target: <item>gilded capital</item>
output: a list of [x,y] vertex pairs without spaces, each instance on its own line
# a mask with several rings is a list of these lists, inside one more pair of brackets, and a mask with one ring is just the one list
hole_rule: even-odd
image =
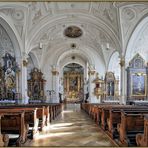
[[88,73],[89,77],[91,75],[93,75],[95,74],[95,70],[90,70]]
[[125,59],[123,58],[121,58],[120,63],[119,63],[122,68],[125,64]]
[[52,75],[58,75],[60,73],[56,70],[52,70]]
[[23,60],[23,65],[25,68],[28,64],[27,60]]

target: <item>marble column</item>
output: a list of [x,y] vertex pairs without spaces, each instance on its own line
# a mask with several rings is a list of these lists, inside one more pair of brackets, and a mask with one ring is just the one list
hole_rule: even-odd
[[94,103],[95,96],[94,93],[95,84],[93,82],[95,75],[95,70],[91,70],[88,72],[89,78],[89,101],[88,99],[89,103]]
[[59,73],[56,69],[52,69],[52,88],[54,91],[55,92],[52,96],[52,103],[59,103]]
[[121,90],[120,95],[121,96],[119,102],[120,100],[120,104],[126,104],[126,96],[127,98],[126,93],[126,83],[125,70],[125,60],[123,56],[120,60],[121,73],[120,82],[120,92]]
[[27,90],[28,91],[27,76],[27,66],[28,62],[26,59],[22,61],[22,68],[21,72],[22,84],[21,83],[22,87],[22,102],[23,104],[27,104],[29,100],[29,98],[27,92],[28,94]]

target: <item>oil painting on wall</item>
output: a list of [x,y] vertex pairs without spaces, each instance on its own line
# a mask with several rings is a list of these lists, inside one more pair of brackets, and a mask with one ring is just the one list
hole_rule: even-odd
[[131,79],[131,83],[132,89],[131,88],[132,94],[131,92],[132,96],[145,96],[146,94],[146,85],[145,87],[146,81],[146,75],[144,74],[133,74]]

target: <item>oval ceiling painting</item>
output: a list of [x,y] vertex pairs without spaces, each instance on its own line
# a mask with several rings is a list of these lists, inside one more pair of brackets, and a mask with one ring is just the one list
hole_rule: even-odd
[[79,27],[75,26],[70,26],[66,28],[64,32],[65,36],[72,38],[76,38],[81,36],[82,35],[82,31]]

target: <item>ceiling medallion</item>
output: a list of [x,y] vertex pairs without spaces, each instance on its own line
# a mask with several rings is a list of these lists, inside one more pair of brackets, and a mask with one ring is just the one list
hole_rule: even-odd
[[72,43],[71,46],[72,49],[76,48],[76,44],[74,43]]
[[70,26],[66,28],[64,32],[65,36],[72,38],[76,38],[81,36],[82,35],[82,31],[79,27],[75,26]]
[[73,59],[71,60],[75,60],[75,56],[70,57]]

